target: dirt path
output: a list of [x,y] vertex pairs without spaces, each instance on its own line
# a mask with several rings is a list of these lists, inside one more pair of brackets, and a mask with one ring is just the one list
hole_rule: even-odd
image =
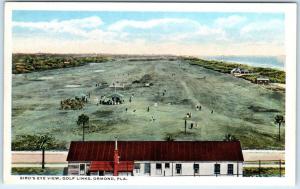
[[183,88],[185,91],[187,95],[192,101],[194,104],[195,105],[200,104],[200,103],[194,96],[194,95],[187,85],[185,81],[182,79],[181,78],[180,83],[183,87]]
[[245,162],[246,161],[257,161],[262,160],[260,161],[273,160],[285,160],[285,151],[277,150],[243,150],[243,154]]
[[[17,164],[22,163],[22,164],[26,163],[30,164],[35,163],[40,163],[42,159],[42,157],[41,152],[26,151],[22,151],[20,152],[12,152],[12,162],[13,164]],[[45,162],[48,163],[67,163],[66,159],[67,157],[68,151],[58,152],[52,151],[54,152],[45,152]]]

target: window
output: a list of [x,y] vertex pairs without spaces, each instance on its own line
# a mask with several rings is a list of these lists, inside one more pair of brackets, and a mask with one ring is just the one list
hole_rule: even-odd
[[144,173],[147,174],[149,173],[150,175],[150,163],[145,163]]
[[140,169],[140,163],[135,163],[134,165],[134,169]]
[[140,163],[136,163],[135,162],[134,167],[136,173],[140,173]]
[[215,164],[214,167],[214,174],[220,174],[220,164]]
[[165,163],[165,168],[170,168],[170,163]]
[[104,176],[104,171],[99,171],[99,176]]
[[162,164],[161,163],[157,163],[156,165],[156,169],[162,169]]
[[79,175],[79,164],[69,164],[68,167],[68,174],[71,175]]
[[176,174],[181,174],[182,166],[181,164],[176,164]]
[[162,164],[160,163],[156,163],[156,174],[162,174]]
[[85,175],[85,164],[80,164],[80,175]]
[[233,175],[233,164],[228,164],[227,171],[228,176],[229,175]]
[[195,164],[193,165],[194,171],[194,173],[199,173],[199,164]]

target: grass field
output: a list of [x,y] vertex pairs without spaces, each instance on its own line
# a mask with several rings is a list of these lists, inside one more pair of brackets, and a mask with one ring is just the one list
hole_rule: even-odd
[[[169,135],[176,140],[223,140],[225,134],[229,133],[240,139],[243,149],[284,149],[284,127],[282,127],[281,134],[282,141],[278,141],[278,128],[274,123],[274,117],[278,114],[284,114],[285,96],[283,92],[271,91],[243,79],[234,77],[230,75],[207,69],[197,65],[191,65],[183,59],[164,59],[152,61],[140,59],[133,61],[127,58],[117,58],[103,63],[91,63],[84,66],[13,75],[12,86],[12,136],[15,141],[17,135],[32,134],[51,134],[59,141],[68,143],[72,140],[81,140],[82,129],[76,123],[78,116],[84,113],[90,117],[89,127],[86,131],[86,140],[113,140],[115,135],[121,140],[165,140]],[[60,101],[65,99],[83,95],[90,93],[89,102],[85,105],[83,110],[60,110]],[[125,103],[120,105],[96,105],[101,95],[110,95],[116,92],[124,96]],[[122,89],[115,89],[107,86],[116,81],[124,82],[126,87]],[[184,133],[184,118],[187,112],[192,112],[192,117],[188,122],[187,134]],[[189,130],[190,122],[197,123],[197,127]],[[201,111],[196,110],[195,105],[201,105]],[[96,83],[109,84],[96,87]],[[128,100],[133,95],[131,104]],[[154,85],[146,87],[146,83]],[[150,112],[146,111],[149,105]]]
[[53,176],[55,175],[60,176],[64,175],[64,168],[46,168],[44,169],[36,167],[13,167],[12,170],[11,174],[14,175],[42,175]]
[[[260,170],[256,167],[244,167],[243,170],[243,176],[246,177],[279,177],[284,177],[285,175],[285,168],[281,168],[281,170],[279,168],[275,167],[266,167],[260,168]],[[281,171],[281,173],[279,172]]]

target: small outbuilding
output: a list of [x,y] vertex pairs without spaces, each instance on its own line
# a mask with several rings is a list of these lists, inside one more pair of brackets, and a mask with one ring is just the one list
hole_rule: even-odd
[[268,85],[270,82],[269,78],[268,78],[258,77],[260,78],[256,78],[256,82],[257,84]]
[[240,68],[239,67],[237,68],[232,69],[230,73],[233,75],[245,74],[249,74],[250,73],[249,70]]
[[111,85],[108,86],[111,88],[120,89],[124,89],[126,87],[126,83],[124,82],[114,81],[116,82],[112,82]]

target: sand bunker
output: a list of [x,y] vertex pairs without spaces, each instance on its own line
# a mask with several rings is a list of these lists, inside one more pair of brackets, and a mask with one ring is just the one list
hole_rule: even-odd
[[79,84],[72,84],[68,85],[65,85],[65,88],[76,88],[82,86]]
[[89,63],[90,67],[91,66],[99,65],[99,63]]
[[96,70],[93,72],[104,72],[106,70]]
[[45,77],[41,77],[38,79],[43,80],[49,80],[55,78],[51,76],[43,76]]

